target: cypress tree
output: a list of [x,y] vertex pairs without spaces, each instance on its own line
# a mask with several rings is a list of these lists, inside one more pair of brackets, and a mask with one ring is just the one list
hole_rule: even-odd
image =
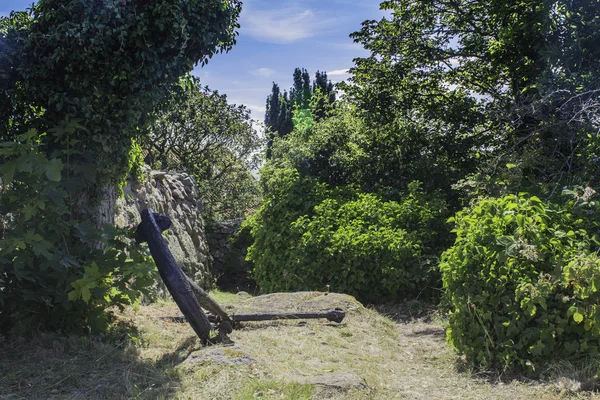
[[265,121],[266,133],[268,140],[267,145],[267,149],[266,156],[268,160],[271,156],[271,149],[273,142],[274,133],[278,127],[278,123],[280,112],[281,107],[280,100],[280,90],[278,85],[274,82],[273,83],[272,90],[271,94],[267,98],[266,104]]
[[271,128],[271,130],[275,130],[277,128],[277,124],[280,113],[281,104],[280,103],[280,96],[281,96],[279,87],[274,81],[271,94],[267,98],[267,109],[265,115],[265,126]]
[[300,104],[301,108],[305,109],[309,108],[310,100],[312,96],[312,91],[311,87],[310,76],[307,70],[306,69],[302,69],[302,82],[303,80],[302,89],[303,89],[302,96],[302,100]]
[[302,72],[301,68],[295,68],[293,75],[293,87],[290,92],[290,100],[293,105],[300,104],[302,103],[302,99],[304,91],[303,85]]

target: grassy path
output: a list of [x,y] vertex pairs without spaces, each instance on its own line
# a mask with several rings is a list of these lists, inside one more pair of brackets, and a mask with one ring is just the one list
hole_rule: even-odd
[[443,324],[402,318],[396,322],[362,306],[349,296],[332,294],[328,296],[318,293],[297,293],[264,296],[246,299],[235,295],[217,294],[217,302],[231,305],[230,312],[323,309],[339,306],[349,311],[342,325],[323,321],[250,323],[230,336],[236,345],[201,348],[188,325],[172,322],[167,317],[180,315],[174,303],[166,302],[127,311],[119,319],[121,327],[136,326],[138,332],[122,329],[102,338],[64,337],[57,335],[36,335],[33,340],[0,343],[0,399],[341,399],[537,399],[600,398],[597,394],[577,390],[577,385],[570,381],[492,383],[464,372],[459,373],[460,361],[445,342]]

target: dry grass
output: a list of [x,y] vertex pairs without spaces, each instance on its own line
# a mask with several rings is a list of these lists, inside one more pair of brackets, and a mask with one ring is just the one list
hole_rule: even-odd
[[[341,306],[348,311],[346,320],[340,325],[323,321],[289,321],[250,323],[231,334],[235,347],[217,346],[203,349],[187,324],[174,323],[162,318],[179,315],[177,308],[172,302],[164,302],[126,311],[120,318],[121,329],[101,338],[62,337],[56,334],[39,334],[32,340],[0,343],[0,399],[334,399],[537,399],[598,398],[594,393],[585,391],[585,380],[565,365],[558,365],[548,373],[556,378],[546,383],[528,382],[495,382],[473,376],[468,372],[459,372],[460,361],[444,341],[443,321],[429,322],[416,318],[399,319],[395,322],[373,310],[365,308],[348,296],[334,294],[326,296],[320,293],[302,293],[265,296],[247,299],[239,296],[217,293],[215,297],[220,304],[233,306],[231,312],[322,309]],[[404,312],[389,308],[385,310],[396,317]],[[137,331],[127,330],[128,325],[137,327]]]

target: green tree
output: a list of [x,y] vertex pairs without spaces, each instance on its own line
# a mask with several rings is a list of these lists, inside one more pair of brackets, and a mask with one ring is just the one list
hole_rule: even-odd
[[308,109],[312,95],[312,88],[311,83],[310,76],[307,70],[303,69],[302,72],[302,96],[296,105],[302,109]]
[[293,74],[293,86],[290,90],[290,98],[293,104],[301,104],[304,95],[303,80],[302,75],[304,70],[296,67]]
[[[310,119],[314,119],[318,120],[324,118],[335,101],[335,92],[333,84],[327,80],[327,74],[317,71],[315,80],[312,85],[310,81],[310,76],[307,70],[303,68],[295,68],[293,75],[293,86],[289,92],[289,97],[287,92],[281,93],[278,85],[274,83],[271,93],[267,98],[267,109],[265,119],[265,125],[272,134],[276,132],[278,137],[283,137],[291,133],[294,127],[294,120],[301,120],[311,114]],[[269,158],[271,153],[272,140],[271,138],[267,151]]]
[[281,104],[281,95],[279,87],[274,81],[271,92],[271,94],[267,97],[266,106],[265,121],[265,126],[272,128],[277,127],[279,123]]
[[285,90],[281,100],[281,108],[278,120],[277,131],[280,138],[292,132],[293,128],[292,116],[293,114],[293,104],[288,97],[288,94]]
[[242,217],[248,209],[256,207],[259,201],[259,192],[258,183],[250,171],[258,169],[261,151],[264,144],[253,127],[250,113],[245,107],[228,104],[226,96],[202,87],[198,79],[189,78],[184,80],[178,90],[174,90],[167,104],[158,108],[153,118],[153,122],[147,127],[148,135],[145,141],[145,147],[148,151],[147,160],[155,167],[162,169],[180,170],[187,172],[195,177],[198,184],[200,197],[204,203],[205,214],[212,219]]
[[389,127],[395,138],[407,137],[399,143],[382,143],[410,156],[397,165],[406,166],[419,159],[429,165],[436,185],[445,187],[472,172],[479,172],[479,181],[488,183],[485,190],[501,190],[506,187],[533,188],[541,183],[553,185],[546,191],[563,184],[597,178],[598,165],[594,164],[595,144],[587,139],[586,133],[592,134],[597,105],[598,63],[591,60],[599,55],[594,41],[598,39],[598,1],[535,0],[464,2],[438,0],[422,2],[397,0],[382,2],[382,8],[392,12],[391,17],[378,21],[365,21],[360,31],[353,34],[353,38],[372,53],[369,57],[357,59],[350,81],[343,89],[373,123]]
[[336,95],[333,84],[332,82],[328,80],[326,72],[317,71],[315,75],[315,80],[313,83],[313,92],[311,108],[313,112],[316,122],[326,117],[328,111],[336,101]]
[[10,310],[0,306],[1,327],[8,330],[15,322],[31,318],[39,323],[68,327],[91,326],[92,321],[103,318],[107,306],[135,301],[138,287],[145,273],[134,268],[125,273],[128,249],[118,244],[105,242],[112,234],[103,235],[103,223],[112,223],[115,188],[132,168],[140,154],[134,145],[150,112],[166,98],[173,84],[198,62],[205,63],[215,53],[228,50],[234,44],[241,5],[238,1],[204,0],[180,1],[114,1],[40,0],[30,13],[14,13],[0,20],[0,101],[3,105],[0,123],[2,190],[0,197],[0,214],[6,222],[0,249],[0,302],[11,305]]

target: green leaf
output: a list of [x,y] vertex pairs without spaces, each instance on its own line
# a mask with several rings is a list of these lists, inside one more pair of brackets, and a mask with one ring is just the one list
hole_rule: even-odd
[[508,169],[512,169],[516,167],[516,164],[508,163],[507,162],[506,166]]
[[13,163],[9,162],[1,167],[0,170],[3,174],[3,184],[6,185],[11,184],[14,178],[14,174],[16,169],[16,165]]
[[578,310],[573,316],[574,321],[579,324],[580,323],[584,320],[584,317]]
[[48,179],[52,181],[57,182],[61,180],[61,171],[63,167],[62,161],[58,159],[53,159],[48,162],[48,163],[46,171],[46,175]]
[[88,303],[91,297],[91,293],[88,287],[83,286],[82,288],[81,286],[81,296],[84,301],[84,302]]

